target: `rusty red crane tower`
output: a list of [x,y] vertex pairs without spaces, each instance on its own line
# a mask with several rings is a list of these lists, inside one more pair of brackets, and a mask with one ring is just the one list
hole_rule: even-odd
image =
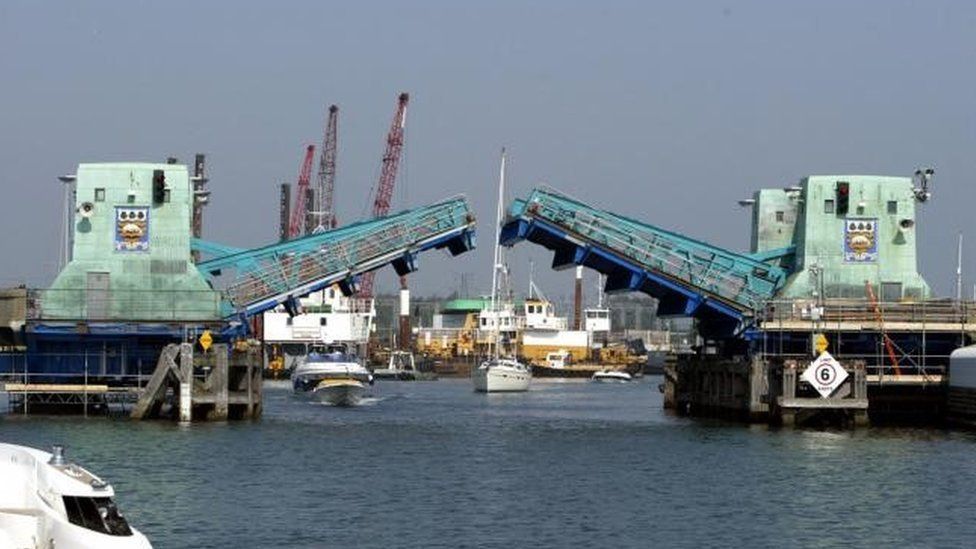
[[295,238],[303,234],[304,222],[307,212],[309,185],[314,155],[314,145],[307,145],[306,152],[302,164],[297,184],[294,209],[292,210],[289,225],[288,238]]
[[316,230],[331,230],[339,225],[335,214],[334,203],[334,193],[336,169],[337,145],[337,129],[338,109],[337,105],[331,105],[328,110],[328,117],[321,152],[318,176],[318,192],[316,208],[318,219]]
[[[397,106],[386,141],[386,148],[382,163],[382,169],[376,189],[372,212],[373,217],[385,216],[389,213],[399,162],[404,141],[404,132],[406,120],[406,111],[409,98],[408,93],[401,93],[398,98]],[[364,298],[373,298],[374,272],[370,272],[363,275],[360,286],[359,295]],[[405,280],[401,276],[401,288],[405,287]]]

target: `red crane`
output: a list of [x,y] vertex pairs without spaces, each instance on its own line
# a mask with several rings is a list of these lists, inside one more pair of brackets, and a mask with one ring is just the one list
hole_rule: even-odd
[[289,226],[289,238],[295,238],[302,235],[304,227],[304,219],[306,215],[308,192],[314,154],[314,145],[308,145],[306,151],[298,179],[295,200],[295,205],[292,211]]
[[317,211],[319,218],[317,230],[329,230],[338,226],[334,208],[334,190],[336,170],[337,144],[337,127],[338,109],[337,105],[330,105],[328,112],[328,117],[321,152],[318,176],[318,197]]
[[[401,93],[398,98],[397,106],[386,141],[386,149],[383,157],[381,174],[376,189],[376,193],[372,211],[373,217],[385,216],[389,213],[399,162],[404,141],[404,131],[406,120],[406,110],[409,99],[408,93]],[[364,298],[373,298],[373,284],[375,272],[369,272],[364,275],[361,281],[359,295]],[[401,276],[401,287],[405,285]]]

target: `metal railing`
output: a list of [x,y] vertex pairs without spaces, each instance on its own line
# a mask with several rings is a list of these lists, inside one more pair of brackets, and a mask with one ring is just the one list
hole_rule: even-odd
[[[766,302],[757,316],[761,322],[785,322],[796,321],[830,323],[845,322],[858,322],[876,324],[878,317],[873,305],[868,299],[828,299],[821,304],[808,300],[774,300]],[[923,300],[912,302],[882,302],[878,303],[883,323],[954,324],[967,324],[976,322],[976,303],[967,301],[960,302],[945,300]]]
[[651,271],[655,271],[749,310],[756,309],[784,283],[787,273],[778,267],[667,231],[599,210],[549,190],[537,189],[532,194],[519,215],[539,218],[630,259]]
[[[879,377],[878,382],[893,381],[906,376],[920,376],[922,382],[934,383],[946,381],[945,377],[948,372],[949,356],[929,354],[902,355],[898,366],[886,363],[887,358],[879,347],[879,352],[870,354],[860,353],[845,353],[836,357],[842,364],[850,364],[856,362],[863,362],[866,375]],[[802,364],[808,363],[814,359],[809,353],[795,353],[769,352],[761,355],[767,357],[774,357],[778,360],[795,360]]]
[[454,199],[442,203],[362,224],[358,229],[346,231],[342,229],[305,238],[305,247],[298,241],[251,252],[246,259],[252,265],[239,272],[240,276],[225,289],[225,295],[237,309],[346,271],[361,271],[372,267],[371,263],[387,258],[393,253],[402,252],[427,240],[449,232],[471,226],[474,222],[464,199]]
[[[68,406],[81,406],[86,415],[91,407],[133,403],[150,377],[156,362],[147,358],[146,371],[136,371],[132,373],[105,370],[106,363],[100,353],[33,353],[29,355],[21,351],[0,351],[0,388],[5,395],[9,411],[27,414],[30,408],[37,405],[49,407]],[[70,363],[78,365],[77,371],[35,371],[40,362],[53,363]],[[116,356],[111,356],[111,366],[119,366]]]

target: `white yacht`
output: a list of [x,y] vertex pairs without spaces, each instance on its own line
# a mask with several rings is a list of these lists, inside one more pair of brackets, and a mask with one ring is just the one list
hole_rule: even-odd
[[496,210],[496,231],[492,278],[492,289],[490,310],[495,319],[493,326],[494,338],[489,344],[493,349],[492,356],[472,372],[472,383],[476,392],[523,392],[528,390],[531,384],[532,376],[531,369],[514,358],[501,358],[500,311],[498,304],[498,279],[500,271],[507,274],[507,270],[502,260],[499,242],[504,207],[505,153],[503,148],[501,158],[498,204]]
[[0,548],[64,549],[99,548],[112,549],[151,548],[151,544],[145,536],[129,525],[113,501],[114,489],[106,482],[78,465],[65,461],[62,446],[54,446],[53,453],[19,445],[0,443]]
[[314,350],[308,354],[304,361],[294,368],[291,377],[293,389],[296,394],[316,398],[322,402],[338,406],[353,406],[359,404],[366,391],[366,386],[373,384],[373,376],[359,361],[356,355],[347,351],[343,345],[333,345],[322,351]]
[[523,392],[528,390],[531,384],[532,376],[531,369],[517,360],[502,358],[493,358],[485,361],[472,372],[472,379],[475,390],[479,392]]

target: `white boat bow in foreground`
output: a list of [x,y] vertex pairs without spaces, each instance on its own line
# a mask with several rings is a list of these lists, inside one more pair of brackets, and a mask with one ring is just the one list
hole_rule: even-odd
[[115,505],[113,488],[100,478],[79,466],[64,460],[62,447],[55,445],[53,454],[23,446],[0,443],[0,548],[73,549],[91,548],[110,549],[151,548],[151,544],[143,534],[131,527]]

